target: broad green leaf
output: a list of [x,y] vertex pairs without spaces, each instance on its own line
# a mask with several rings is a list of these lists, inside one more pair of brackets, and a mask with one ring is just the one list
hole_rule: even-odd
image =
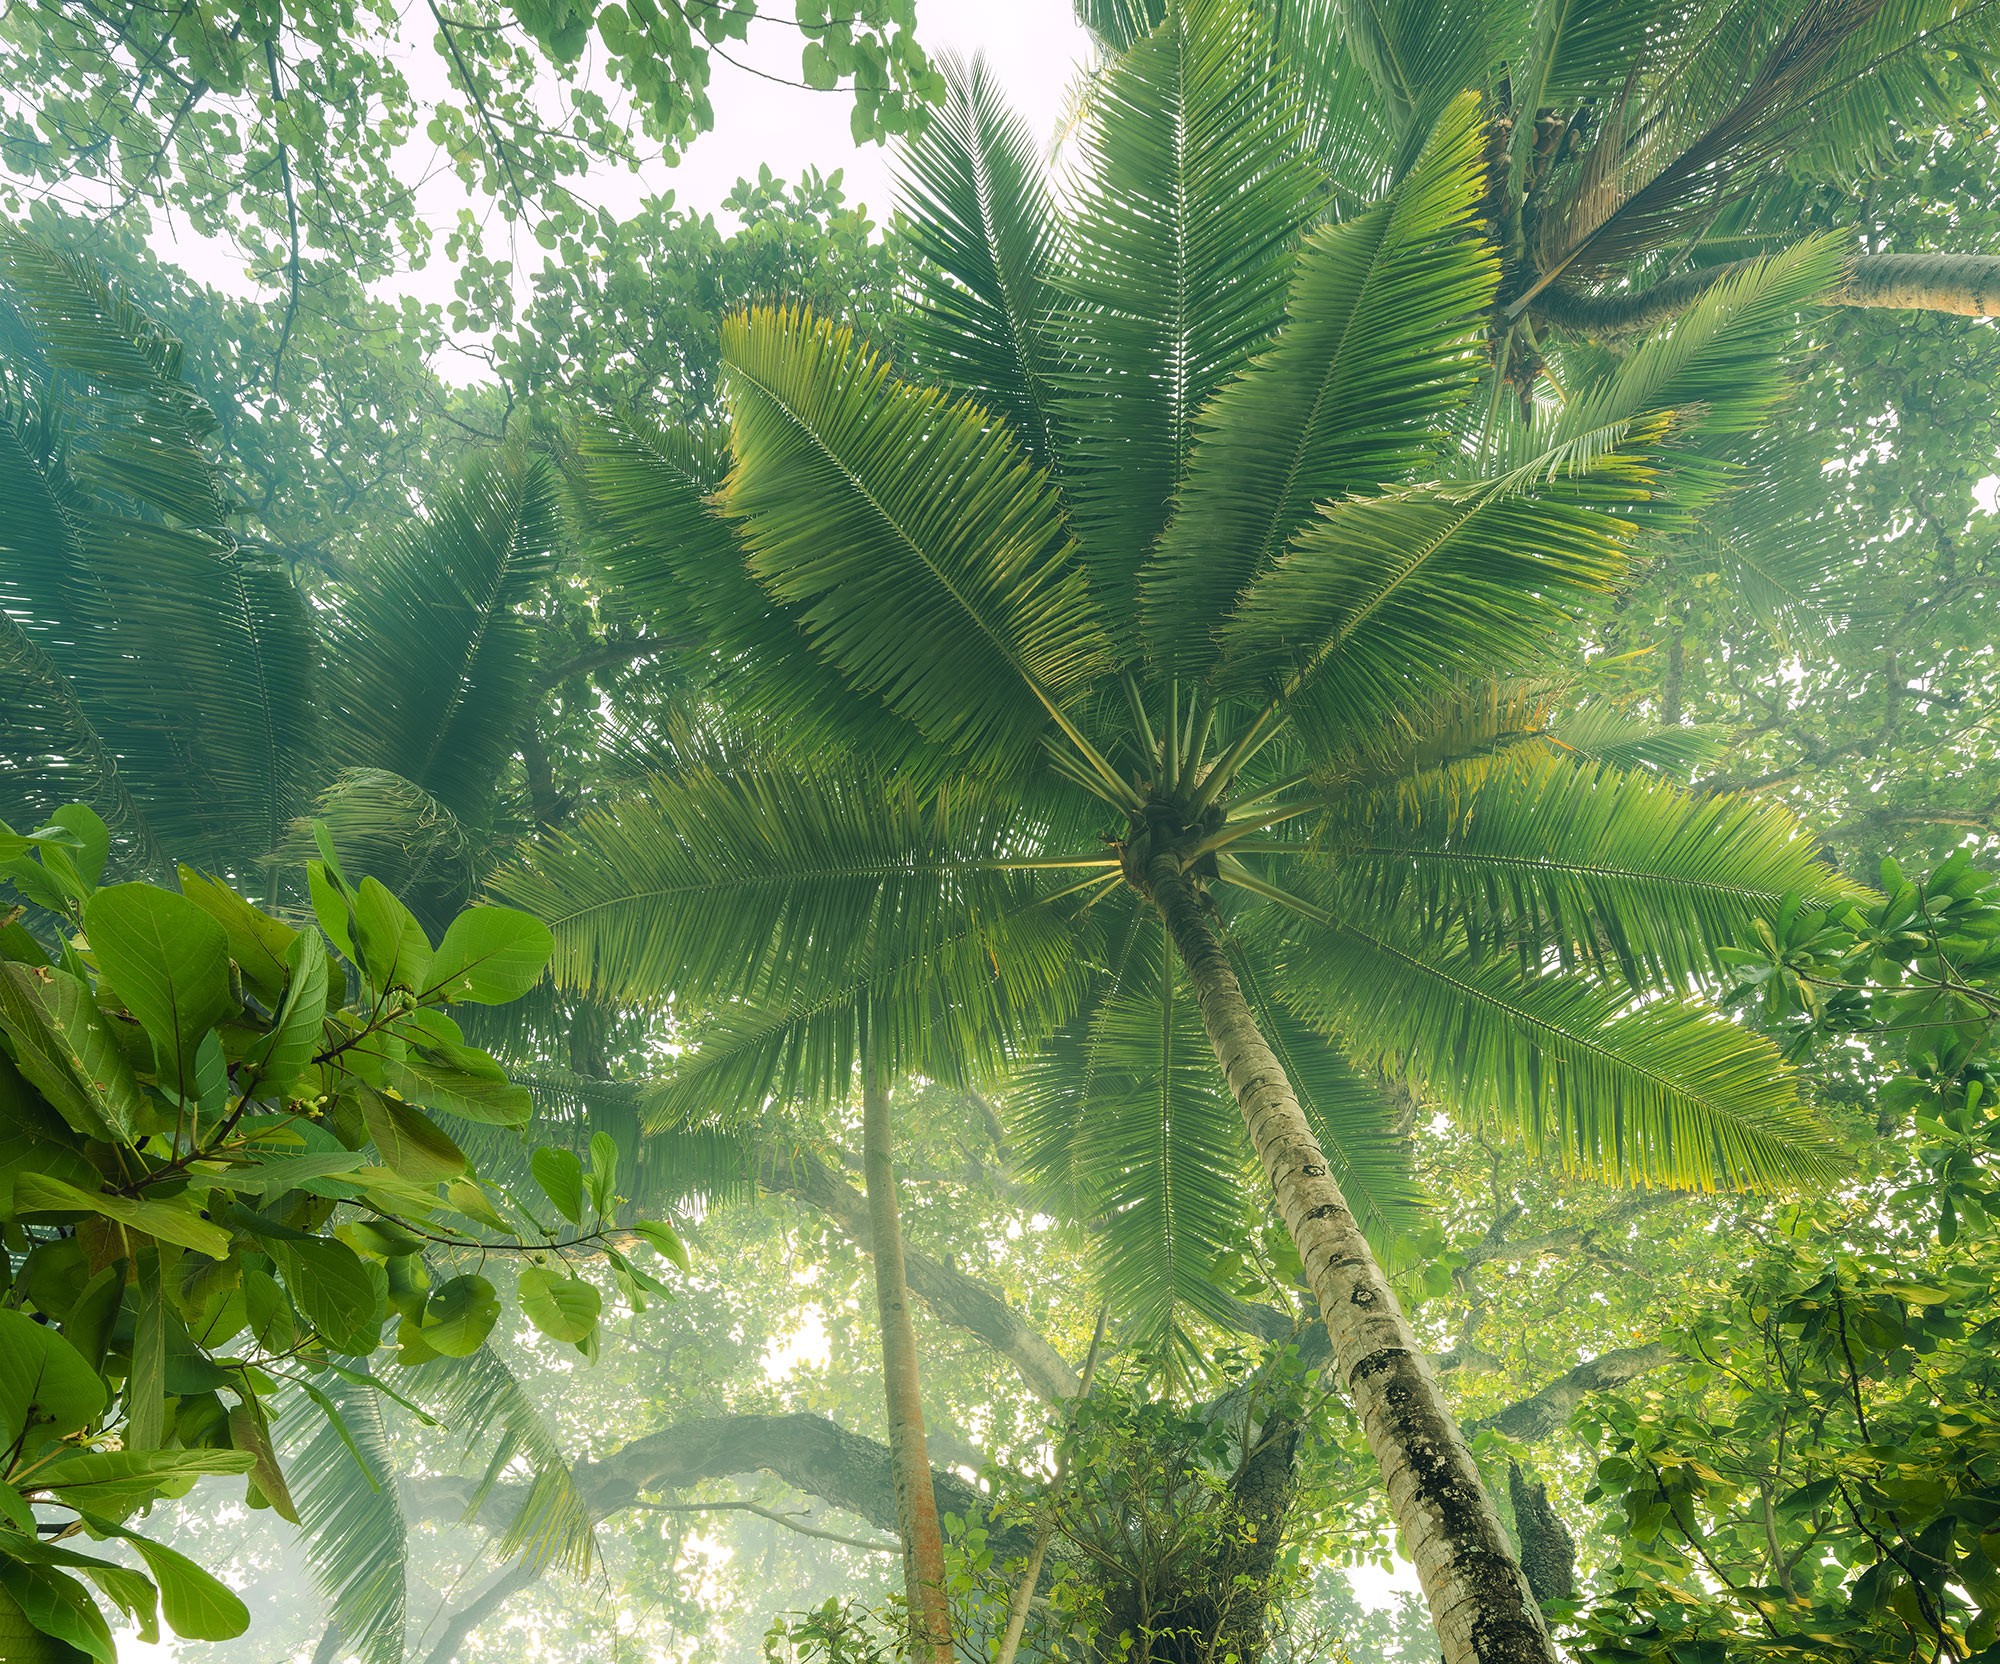
[[448,1357],[464,1357],[480,1348],[496,1324],[501,1310],[496,1288],[482,1276],[470,1274],[452,1278],[432,1289],[426,1303],[420,1338],[431,1350]]
[[515,1229],[497,1211],[481,1186],[473,1178],[465,1177],[449,1181],[446,1192],[449,1206],[466,1217],[485,1227],[507,1235],[512,1235]]
[[[232,1444],[236,1450],[249,1452],[256,1460],[250,1472],[253,1482],[279,1515],[289,1523],[297,1526],[300,1521],[271,1442],[269,1431],[260,1407],[253,1400],[237,1404],[230,1410],[228,1422]],[[175,1620],[170,1609],[169,1620],[178,1633],[192,1637],[192,1633]],[[204,1636],[198,1638],[221,1639],[227,1636]]]
[[504,906],[479,906],[460,913],[448,927],[431,963],[426,991],[446,1000],[500,1005],[519,998],[539,981],[554,951],[554,939],[548,927],[530,914]]
[[685,1273],[689,1268],[689,1258],[684,1243],[670,1225],[659,1221],[642,1221],[633,1226],[634,1232]]
[[109,1143],[130,1142],[147,1128],[144,1094],[104,1015],[86,987],[66,971],[0,963],[0,1029],[12,1044],[13,1060],[22,1074],[78,1133]]
[[573,1223],[581,1222],[583,1174],[581,1162],[575,1153],[566,1149],[545,1147],[536,1149],[531,1158],[531,1171],[538,1185],[554,1206]]
[[269,1034],[250,1049],[244,1060],[258,1071],[257,1089],[261,1095],[282,1096],[311,1064],[321,1042],[328,994],[329,964],[322,938],[310,932],[297,935],[287,949],[287,982],[284,997]]
[[228,939],[221,925],[186,897],[151,884],[127,883],[99,891],[84,905],[83,922],[100,971],[153,1040],[162,1081],[191,1096],[196,1091],[195,1056],[202,1038],[231,1010]]
[[415,991],[425,988],[432,957],[430,945],[420,924],[405,905],[388,888],[372,877],[364,877],[354,900],[356,943],[369,984],[378,989],[400,988]]
[[101,880],[110,849],[110,831],[101,817],[85,803],[71,803],[57,808],[50,814],[50,828],[69,835],[52,839],[65,848],[78,874],[86,885],[94,888]]
[[542,1333],[560,1342],[579,1343],[596,1328],[602,1305],[600,1292],[590,1283],[542,1267],[532,1266],[520,1273],[518,1296],[521,1310]]
[[309,892],[315,915],[328,940],[350,961],[356,958],[353,940],[353,914],[345,890],[332,879],[323,863],[309,861],[307,868]]
[[98,1519],[89,1523],[130,1543],[149,1569],[159,1588],[161,1609],[173,1632],[188,1640],[223,1641],[242,1635],[248,1628],[249,1614],[242,1601],[215,1577],[178,1552],[137,1533]]
[[525,1126],[533,1112],[532,1098],[527,1088],[508,1082],[496,1066],[489,1072],[476,1073],[436,1060],[434,1048],[415,1049],[397,1073],[394,1084],[406,1099],[431,1109],[445,1111],[481,1123],[511,1127]]
[[359,1258],[347,1245],[331,1239],[276,1240],[271,1243],[273,1255],[280,1263],[287,1287],[298,1310],[336,1353],[359,1356],[372,1351],[378,1343],[383,1312],[381,1294]]
[[[43,1656],[73,1659],[81,1655],[97,1658],[101,1664],[116,1664],[115,1651],[109,1627],[89,1592],[76,1580],[53,1568],[0,1559],[0,1591],[4,1591],[34,1630],[67,1646],[60,1651],[51,1651]],[[35,1638],[29,1636],[22,1656],[32,1659],[37,1656]],[[0,1638],[6,1635],[6,1615],[0,1612]]]
[[[135,1621],[141,1640],[152,1645],[158,1642],[158,1593],[152,1582],[136,1570],[65,1548],[57,1544],[33,1540],[22,1534],[0,1531],[0,1557],[46,1566],[78,1569]],[[10,1647],[4,1627],[4,1618],[0,1618],[0,1659],[16,1664],[21,1655]]]
[[43,1174],[20,1174],[15,1183],[15,1201],[19,1211],[91,1211],[153,1238],[193,1250],[218,1261],[229,1253],[230,1234],[203,1218],[188,1196],[161,1201],[148,1201],[90,1192]]
[[465,1173],[467,1162],[463,1151],[432,1121],[413,1105],[363,1087],[359,1093],[364,1123],[385,1164],[406,1179],[420,1184],[455,1178]]
[[228,940],[230,957],[235,960],[247,985],[269,1006],[275,1006],[284,993],[291,950],[300,933],[252,905],[224,883],[183,864],[177,871],[183,895],[222,925]]
[[120,1517],[180,1483],[206,1475],[244,1474],[253,1468],[256,1458],[247,1450],[204,1450],[92,1451],[58,1458],[35,1470],[31,1483],[79,1511]]
[[57,1332],[18,1311],[0,1308],[0,1448],[12,1448],[32,1426],[57,1439],[82,1430],[103,1411],[106,1401],[106,1386],[84,1356]]
[[616,1141],[607,1132],[599,1131],[592,1134],[589,1146],[592,1166],[590,1185],[594,1204],[600,1215],[608,1215],[611,1210],[619,1163],[619,1150]]

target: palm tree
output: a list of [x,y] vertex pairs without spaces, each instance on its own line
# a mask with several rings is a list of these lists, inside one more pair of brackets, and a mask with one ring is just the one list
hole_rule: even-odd
[[[2000,47],[2000,11],[1987,0],[1796,0],[1760,7],[1654,0],[1267,0],[1264,9],[1284,52],[1311,68],[1302,90],[1308,131],[1330,188],[1351,203],[1367,203],[1408,168],[1443,108],[1468,86],[1485,93],[1487,192],[1480,208],[1503,262],[1490,349],[1524,393],[1544,370],[1545,331],[1581,338],[1626,334],[1663,324],[1749,258],[1795,241],[1802,220],[1829,214],[1854,235],[1855,180],[1889,159],[1896,144],[1978,114],[1991,100],[1985,66]],[[2000,256],[1975,249],[1891,253],[1858,238],[1818,298],[1833,304],[2000,316]],[[1163,18],[1166,0],[1077,0],[1076,13],[1114,60]]]
[[1304,73],[1247,0],[1184,0],[1136,37],[1093,89],[1073,189],[1058,208],[1026,134],[977,67],[955,70],[948,112],[909,153],[911,236],[930,262],[921,313],[898,354],[932,383],[909,382],[843,331],[782,308],[736,317],[723,339],[731,428],[721,488],[700,447],[630,416],[590,423],[580,447],[609,572],[709,629],[733,723],[754,744],[590,810],[498,884],[555,926],[559,979],[610,1000],[697,996],[714,1020],[651,1099],[656,1126],[791,1094],[838,1099],[855,1077],[1026,1078],[1016,1097],[1043,1168],[1107,1212],[1107,1288],[1173,1345],[1216,1299],[1206,1275],[1232,1181],[1247,1161],[1291,1233],[1450,1662],[1555,1656],[1503,1529],[1367,1235],[1387,1244],[1408,1198],[1384,1157],[1383,1077],[1583,1172],[1680,1185],[1797,1183],[1832,1159],[1774,1051],[1700,1002],[1717,946],[1755,919],[1848,894],[1782,810],[1742,800],[1700,801],[1649,767],[1678,737],[1623,731],[1561,693],[1593,611],[1612,599],[1650,546],[1738,482],[1728,457],[1785,391],[1776,363],[1801,311],[1841,270],[1840,250],[1818,241],[1752,263],[1555,407],[1523,413],[1482,396],[1483,344],[1504,264],[1484,225],[1487,129],[1477,96],[1451,99],[1396,181],[1356,202],[1326,165]]

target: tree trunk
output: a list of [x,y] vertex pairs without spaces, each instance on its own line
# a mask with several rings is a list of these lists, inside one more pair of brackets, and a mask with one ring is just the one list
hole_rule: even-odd
[[1333,1178],[1280,1063],[1262,1034],[1221,945],[1173,853],[1162,851],[1146,864],[1147,885],[1195,991],[1208,1037],[1236,1101],[1326,1321],[1337,1366],[1379,1464],[1404,1548],[1419,1573],[1446,1664],[1559,1664],[1558,1656],[1481,1477],[1393,1293]]
[[[2000,317],[2000,255],[1942,254],[1864,254],[1855,259],[1845,279],[1819,298],[1826,304],[1873,308],[1929,310],[1974,317]],[[1678,274],[1641,291],[1591,295],[1550,288],[1531,302],[1531,311],[1561,329],[1597,336],[1613,336],[1656,328],[1682,313],[1717,282],[1752,263],[1743,261]]]
[[911,1317],[891,1156],[892,1142],[888,1092],[870,1059],[863,1059],[864,1175],[869,1211],[883,1356],[889,1445],[903,1553],[913,1657],[928,1653],[940,1664],[952,1664],[953,1652],[944,1584],[943,1545],[923,1427],[917,1354]]

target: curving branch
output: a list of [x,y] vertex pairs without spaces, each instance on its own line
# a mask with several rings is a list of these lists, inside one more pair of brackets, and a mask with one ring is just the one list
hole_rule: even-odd
[[[1856,257],[1842,281],[1819,298],[1825,304],[1868,308],[1928,310],[1974,317],[2000,317],[2000,255],[1935,253],[1931,254],[1866,254]],[[1535,297],[1531,308],[1536,316],[1566,331],[1602,337],[1641,332],[1668,322],[1699,300],[1714,284],[1756,263],[1746,260],[1677,274],[1640,291],[1594,295],[1551,287]]]
[[1550,1436],[1566,1423],[1570,1414],[1591,1393],[1620,1387],[1648,1372],[1680,1360],[1681,1354],[1663,1343],[1655,1342],[1643,1346],[1613,1350],[1570,1370],[1525,1399],[1464,1425],[1468,1439],[1489,1428],[1519,1442],[1533,1442]]
[[498,1612],[507,1601],[539,1578],[541,1571],[525,1562],[519,1562],[498,1572],[475,1597],[451,1616],[441,1633],[439,1640],[426,1657],[425,1664],[450,1664],[475,1629]]

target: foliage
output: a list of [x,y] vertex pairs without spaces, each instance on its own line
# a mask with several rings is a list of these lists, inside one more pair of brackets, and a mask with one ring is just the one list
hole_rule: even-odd
[[[288,1386],[315,1402],[371,1486],[378,1484],[325,1387],[335,1382],[393,1392],[366,1372],[390,1316],[401,1366],[478,1355],[501,1313],[497,1292],[476,1267],[496,1250],[527,1253],[519,1307],[541,1332],[594,1356],[599,1296],[565,1264],[578,1251],[606,1254],[633,1292],[665,1288],[604,1240],[618,1209],[616,1145],[599,1134],[588,1171],[566,1148],[534,1152],[539,1201],[483,1184],[451,1132],[467,1124],[524,1128],[532,1100],[488,1055],[466,1044],[447,1007],[507,1004],[540,980],[552,945],[545,925],[504,907],[460,912],[437,943],[377,879],[350,884],[330,848],[307,869],[317,922],[298,929],[186,866],[179,891],[144,883],[100,884],[111,836],[93,812],[74,805],[32,833],[0,828],[0,875],[22,899],[0,923],[0,1092],[4,1092],[6,1324],[4,1581],[16,1620],[111,1663],[108,1628],[71,1570],[80,1569],[153,1635],[155,1589],[134,1573],[60,1545],[77,1531],[131,1542],[152,1571],[169,1624],[184,1637],[224,1639],[248,1622],[242,1603],[177,1553],[127,1531],[120,1521],[208,1473],[246,1473],[248,1503],[300,1522],[271,1428]],[[569,1531],[571,1561],[588,1561],[588,1527],[575,1494],[548,1490],[521,1510],[513,1546]],[[668,1225],[639,1224],[638,1234],[684,1267],[685,1253]],[[49,1545],[36,1538],[38,1506],[74,1515]]]
[[1576,1615],[1596,1657],[1839,1658],[1989,1656],[2000,1626],[2000,1443],[1992,1416],[1994,1243],[1996,1117],[1990,1044],[2000,1008],[2000,885],[1961,852],[1918,881],[1886,862],[1879,906],[1792,911],[1731,957],[1765,1017],[1800,1052],[1818,1049],[1831,1072],[1872,1078],[1881,1131],[1864,1184],[1817,1207],[1801,1204],[1781,1212],[1754,1265],[1689,1326],[1687,1347],[1701,1361],[1680,1395],[1601,1404],[1586,1429],[1604,1452],[1589,1500],[1616,1499],[1621,1565],[1598,1604]]
[[[236,242],[256,280],[279,294],[289,324],[302,291],[347,275],[363,285],[439,252],[412,178],[426,147],[471,199],[442,239],[444,255],[459,264],[459,323],[484,331],[508,321],[516,239],[524,232],[563,266],[577,266],[609,227],[573,187],[592,166],[638,166],[643,134],[669,162],[715,119],[706,90],[711,53],[726,57],[759,20],[798,32],[802,83],[826,92],[849,88],[857,143],[912,129],[939,95],[937,76],[915,39],[913,0],[759,7],[752,0],[661,6],[650,0],[477,0],[415,9],[327,0],[283,7],[243,0],[221,5],[141,7],[119,18],[93,7],[12,9],[0,29],[0,67],[11,93],[0,149],[10,209],[36,187],[58,187],[67,205],[118,224],[131,208]],[[446,95],[426,99],[405,63],[412,48],[433,53]],[[483,198],[496,207],[510,246],[489,253]]]

